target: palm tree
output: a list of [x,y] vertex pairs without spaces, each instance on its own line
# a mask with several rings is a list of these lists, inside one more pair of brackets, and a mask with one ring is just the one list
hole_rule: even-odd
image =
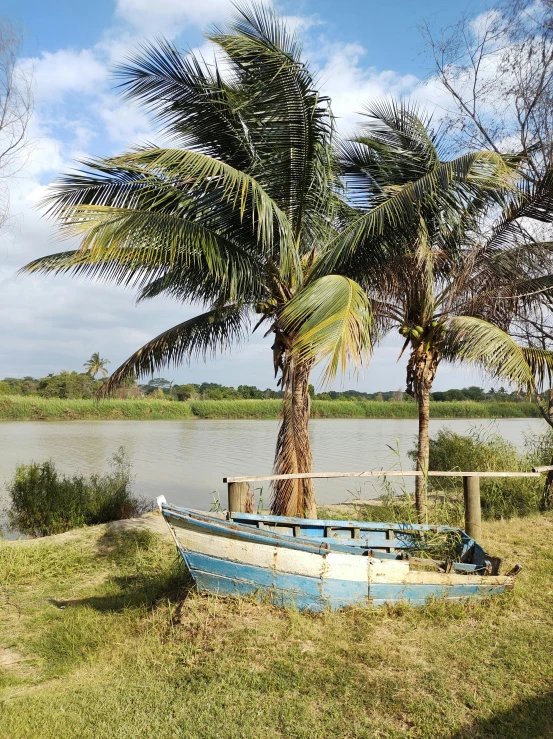
[[[508,332],[517,316],[550,296],[553,285],[553,242],[537,242],[521,229],[521,219],[539,212],[539,203],[529,197],[525,187],[515,187],[515,164],[488,152],[475,152],[446,160],[443,139],[411,105],[379,103],[367,109],[368,121],[358,136],[342,145],[342,158],[351,206],[357,211],[321,263],[323,270],[333,269],[356,278],[367,292],[382,336],[396,328],[404,340],[402,352],[408,352],[407,391],[418,401],[419,419],[417,469],[428,471],[429,449],[428,423],[430,393],[440,362],[473,362],[491,374],[530,390],[546,375],[552,365],[550,352],[518,345]],[[426,477],[416,479],[416,505],[422,521],[426,516]]]
[[95,379],[97,374],[99,373],[105,378],[109,374],[105,366],[111,362],[107,359],[101,358],[99,352],[95,352],[91,355],[90,359],[85,362],[83,366],[87,369],[87,374],[91,375]]
[[[310,472],[313,466],[308,431],[310,403],[309,378],[315,359],[327,358],[330,375],[352,358],[358,363],[371,350],[371,316],[365,292],[351,279],[315,269],[340,221],[339,176],[333,141],[333,120],[328,99],[321,95],[302,57],[299,42],[270,10],[255,6],[239,9],[229,30],[214,29],[209,37],[217,49],[217,57],[208,64],[197,55],[184,54],[167,41],[145,46],[117,71],[125,97],[143,105],[156,118],[173,147],[144,146],[115,157],[85,162],[85,169],[60,179],[48,200],[51,215],[57,218],[65,235],[80,238],[80,248],[41,258],[25,267],[27,272],[71,273],[135,287],[140,301],[162,295],[202,305],[204,312],[167,330],[140,348],[113,373],[103,387],[106,394],[129,377],[147,376],[169,364],[211,355],[245,339],[253,323],[273,336],[272,360],[284,392],[283,417],[279,432],[275,460],[276,473]],[[272,511],[288,515],[316,515],[314,491],[311,480],[286,480],[274,486]],[[302,320],[288,318],[287,307],[302,295]],[[312,348],[314,356],[304,357],[293,349],[300,338]]]

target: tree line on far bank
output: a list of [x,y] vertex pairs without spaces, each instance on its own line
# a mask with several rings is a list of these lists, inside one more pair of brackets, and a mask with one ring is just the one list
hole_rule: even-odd
[[[132,383],[117,392],[117,397],[133,399],[144,397],[179,401],[198,400],[236,400],[247,399],[266,400],[282,399],[284,395],[283,391],[269,388],[261,389],[255,386],[242,384],[235,387],[210,382],[178,384],[161,377],[157,377],[144,384]],[[96,379],[88,373],[62,371],[56,374],[52,373],[39,379],[28,376],[21,378],[6,377],[0,381],[0,396],[19,395],[66,399],[93,399],[103,383],[104,379]],[[431,392],[431,400],[435,402],[468,401],[484,402],[489,401],[524,402],[528,400],[527,396],[516,391],[509,392],[503,387],[486,390],[477,386]],[[316,393],[314,386],[310,384],[309,393],[312,399],[331,401],[346,401],[415,402],[413,398],[400,389],[394,391],[362,392],[354,389]]]

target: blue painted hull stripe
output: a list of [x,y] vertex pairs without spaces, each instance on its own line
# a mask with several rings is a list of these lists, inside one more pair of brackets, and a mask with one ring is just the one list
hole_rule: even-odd
[[194,552],[181,550],[182,555],[200,590],[223,595],[263,594],[277,605],[293,605],[301,610],[323,610],[327,608],[335,609],[355,604],[359,605],[408,602],[414,605],[420,605],[430,598],[464,599],[472,597],[481,597],[503,592],[504,585],[489,586],[477,584],[429,584],[375,583],[322,579],[279,572]]
[[230,580],[238,580],[249,585],[254,589],[275,589],[279,591],[288,592],[292,596],[304,596],[313,601],[331,601],[345,605],[367,601],[368,591],[367,581],[348,581],[326,578],[317,578],[280,572],[261,567],[244,564],[195,552],[187,551],[184,556],[193,575],[197,572],[207,573]]
[[195,581],[199,590],[217,595],[248,596],[253,596],[260,600],[268,600],[274,605],[281,607],[294,607],[302,611],[319,612],[329,609],[336,610],[349,604],[347,603],[331,603],[327,601],[313,599],[301,594],[294,594],[284,591],[279,591],[275,589],[262,589],[253,587],[250,583],[237,580],[228,580],[224,577],[198,571],[195,576]]

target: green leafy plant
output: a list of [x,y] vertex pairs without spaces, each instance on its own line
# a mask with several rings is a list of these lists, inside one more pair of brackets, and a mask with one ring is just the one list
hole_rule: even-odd
[[40,463],[33,462],[27,465],[18,465],[14,478],[8,483],[7,490],[12,505],[6,510],[10,528],[28,536],[37,537],[60,533],[78,527],[134,517],[152,509],[151,502],[132,496],[132,478],[130,464],[122,447],[113,457],[110,471],[103,475],[94,474],[88,477],[78,473],[69,476],[59,472],[51,460]]
[[[473,427],[468,435],[460,435],[447,428],[440,429],[430,441],[430,470],[514,471],[527,472],[547,455],[548,441],[541,436],[527,437],[525,448],[521,451],[489,427]],[[497,478],[481,478],[480,484],[483,518],[511,517],[517,515],[528,515],[539,510],[544,480],[537,478]],[[454,477],[429,477],[428,482],[430,491],[443,491],[447,500],[458,502],[461,507],[463,498],[462,479]],[[417,452],[413,450],[409,454],[414,460]]]

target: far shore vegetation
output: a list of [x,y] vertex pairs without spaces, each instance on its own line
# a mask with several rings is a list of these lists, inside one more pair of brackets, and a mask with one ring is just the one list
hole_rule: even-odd
[[[107,399],[99,401],[94,399],[45,397],[30,395],[0,395],[0,421],[75,420],[155,420],[208,419],[280,419],[282,411],[282,399],[248,399],[192,400],[179,402],[163,397],[148,396],[131,399]],[[417,418],[417,405],[411,401],[347,399],[343,398],[334,400],[312,400],[311,418]],[[541,417],[537,406],[531,402],[500,400],[486,402],[469,400],[451,401],[430,401],[430,414],[432,418],[522,418]]]
[[[110,395],[118,399],[137,399],[141,398],[175,400],[180,401],[201,400],[284,399],[284,391],[270,388],[261,389],[252,385],[241,384],[236,387],[208,382],[179,384],[161,377],[156,377],[143,384],[132,381]],[[64,370],[58,373],[50,373],[45,378],[22,377],[6,377],[0,381],[0,397],[8,395],[34,396],[65,399],[94,399],[105,381],[96,379],[87,373]],[[506,390],[503,386],[486,390],[478,386],[472,386],[459,389],[455,388],[444,391],[435,391],[430,394],[430,400],[437,401],[513,402],[520,403],[528,402],[529,396],[523,392]],[[414,402],[413,397],[401,389],[369,392],[352,389],[317,392],[311,383],[307,389],[311,400],[357,400]]]
[[[21,378],[7,377],[0,381],[0,421],[22,420],[175,420],[192,418],[215,419],[281,419],[284,393],[278,390],[242,384],[235,387],[210,382],[179,384],[161,377],[156,377],[143,384],[133,381],[116,391],[115,396],[97,401],[97,394],[104,383],[104,379],[96,379],[91,372],[62,371],[42,378],[25,377]],[[432,418],[521,418],[540,417],[539,407],[524,394],[501,387],[486,390],[477,386],[431,393],[430,413]],[[309,385],[311,418],[418,418],[416,401],[401,389],[381,391],[371,393],[355,390],[316,392],[314,386]]]

